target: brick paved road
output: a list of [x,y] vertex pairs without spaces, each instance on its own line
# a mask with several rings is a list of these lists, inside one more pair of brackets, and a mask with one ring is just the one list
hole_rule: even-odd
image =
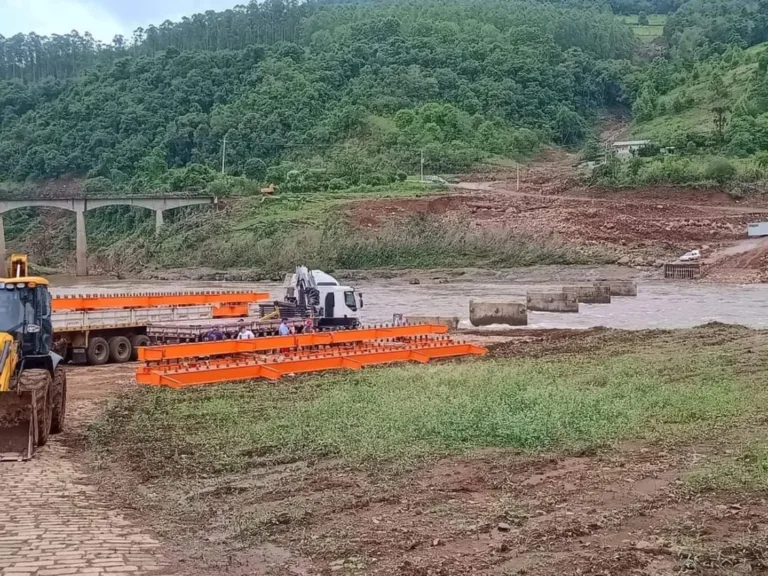
[[[57,436],[28,463],[0,463],[0,576],[53,576],[84,575],[125,576],[168,575],[171,571],[165,567],[158,543],[98,498],[95,487],[86,484],[61,443],[62,438]],[[71,429],[83,425],[92,411],[92,398],[78,398],[77,382],[70,376],[70,384],[75,384],[72,405]],[[99,389],[96,397],[105,395],[104,389]]]

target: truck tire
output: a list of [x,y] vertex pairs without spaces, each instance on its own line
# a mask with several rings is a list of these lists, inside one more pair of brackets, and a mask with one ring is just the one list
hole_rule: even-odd
[[63,432],[66,412],[67,394],[67,385],[66,372],[61,365],[55,369],[52,391],[52,409],[51,434],[58,434]]
[[23,371],[19,377],[18,386],[20,390],[33,392],[36,396],[37,406],[38,430],[37,447],[43,447],[48,441],[51,428],[52,414],[52,378],[50,372],[44,369],[29,369]]
[[99,337],[94,337],[89,341],[86,353],[88,364],[95,366],[100,366],[105,364],[109,361],[110,351],[107,341],[103,338]]
[[144,335],[135,335],[131,337],[130,341],[132,349],[131,358],[132,361],[138,361],[138,347],[145,347],[150,345],[150,340],[148,336]]
[[109,339],[109,358],[114,363],[125,363],[131,360],[132,350],[131,342],[125,336],[115,336]]

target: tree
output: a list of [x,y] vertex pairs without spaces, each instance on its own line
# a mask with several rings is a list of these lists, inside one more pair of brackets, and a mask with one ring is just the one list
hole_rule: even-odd
[[582,117],[572,110],[566,107],[561,106],[558,111],[555,120],[555,134],[557,139],[561,144],[568,145],[573,145],[582,141],[586,131],[586,125]]
[[588,138],[584,146],[582,151],[582,155],[583,159],[588,161],[602,159],[605,155],[605,151],[604,147],[600,145],[599,141],[595,138]]
[[714,94],[717,99],[724,100],[728,98],[729,92],[724,82],[722,75],[716,72],[713,75],[710,82],[710,89]]
[[728,112],[728,108],[723,106],[717,106],[712,109],[713,114],[715,115],[714,120],[715,130],[718,143],[721,144],[724,140],[724,135],[728,120],[727,116]]
[[641,11],[638,15],[638,19],[637,21],[639,26],[648,26],[649,24],[649,19],[647,13],[643,11]]
[[244,173],[247,178],[257,181],[265,181],[267,170],[267,166],[265,162],[258,158],[251,158],[246,163],[244,167]]

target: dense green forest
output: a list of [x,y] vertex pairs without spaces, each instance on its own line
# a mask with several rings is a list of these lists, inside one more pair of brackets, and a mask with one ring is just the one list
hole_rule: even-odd
[[[599,110],[629,108],[639,124],[666,115],[665,96],[677,88],[723,72],[719,63],[743,57],[738,52],[768,39],[768,0],[561,0],[454,0],[339,2],[268,0],[137,29],[131,38],[116,37],[109,45],[96,42],[88,33],[46,37],[29,34],[0,39],[0,181],[17,182],[70,175],[85,179],[85,193],[209,190],[220,194],[255,191],[264,181],[281,184],[286,191],[341,189],[361,184],[383,185],[418,169],[422,161],[431,172],[461,171],[495,158],[525,158],[543,144],[590,145],[591,128]],[[663,57],[644,58],[630,29],[615,15],[636,12],[666,14]],[[676,113],[693,106],[692,93],[681,93],[668,103]],[[751,114],[760,117],[759,85],[751,89]],[[667,135],[680,149],[692,136],[678,133]],[[708,144],[730,145],[732,137]]]
[[86,190],[188,190],[211,186],[221,165],[223,146],[227,139],[225,171],[231,176],[216,192],[247,187],[247,180],[279,182],[294,190],[392,182],[400,171],[415,171],[424,153],[425,163],[434,171],[462,170],[492,155],[515,157],[528,155],[542,143],[579,144],[598,108],[630,105],[633,97],[631,58],[634,44],[631,32],[606,9],[522,1],[493,0],[405,1],[329,5],[272,0],[218,13],[213,12],[136,32],[130,43],[118,38],[109,46],[100,46],[87,37],[12,37],[3,44],[5,80],[0,85],[0,179],[17,181],[74,174],[88,177]]
[[[437,254],[435,265],[452,253],[499,264],[583,261],[583,256],[518,238],[453,236],[429,223],[409,223],[364,241],[345,230],[335,217],[333,194],[414,191],[406,177],[424,167],[430,173],[451,173],[527,159],[543,146],[561,145],[603,163],[586,176],[603,185],[718,183],[731,186],[768,180],[768,0],[268,0],[139,29],[103,45],[86,32],[47,37],[20,34],[0,40],[0,193],[55,193],[56,186],[37,187],[40,181],[80,182],[83,194],[205,191],[247,197],[214,220],[197,219],[182,211],[171,218],[170,235],[156,239],[147,214],[120,208],[105,210],[88,219],[92,247],[111,247],[116,260],[130,260],[124,247],[141,247],[134,261],[201,266],[214,248],[224,265],[277,269],[311,246],[322,246],[316,261],[325,266],[420,265],[420,254]],[[32,251],[56,263],[58,254],[70,253],[72,221],[18,210],[5,219],[9,237],[34,237]],[[631,135],[655,142],[630,162],[616,162],[597,141],[597,120],[607,112],[631,118]],[[326,212],[308,219],[292,203],[290,192],[327,192]],[[278,184],[288,203],[264,220],[260,188],[266,183]],[[207,251],[180,259],[186,245],[207,246]],[[643,27],[660,31],[648,40],[634,36]],[[289,226],[292,236],[286,241],[282,226]]]

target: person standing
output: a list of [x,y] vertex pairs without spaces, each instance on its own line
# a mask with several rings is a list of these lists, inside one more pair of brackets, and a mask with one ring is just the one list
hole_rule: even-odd
[[278,330],[280,336],[288,336],[290,333],[290,328],[289,328],[285,319],[282,319]]
[[237,339],[240,340],[254,339],[255,337],[254,333],[248,326],[242,325],[237,336]]

